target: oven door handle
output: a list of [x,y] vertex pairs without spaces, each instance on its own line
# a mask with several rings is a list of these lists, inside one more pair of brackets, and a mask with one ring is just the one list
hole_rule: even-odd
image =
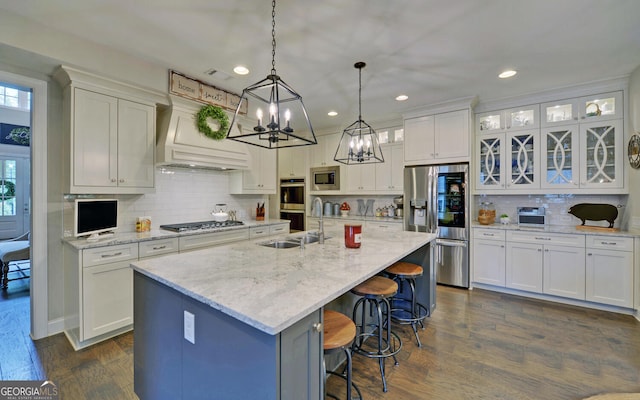
[[446,239],[436,239],[436,245],[451,247],[467,247],[467,241],[450,240]]

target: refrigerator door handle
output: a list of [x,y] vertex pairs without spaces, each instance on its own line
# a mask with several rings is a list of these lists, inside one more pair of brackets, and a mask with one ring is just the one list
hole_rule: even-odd
[[436,239],[436,245],[452,247],[467,247],[467,241],[450,240],[446,239]]

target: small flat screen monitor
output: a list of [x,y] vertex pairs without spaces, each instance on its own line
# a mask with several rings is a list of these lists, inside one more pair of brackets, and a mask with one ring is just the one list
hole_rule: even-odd
[[118,201],[115,199],[75,199],[74,227],[74,236],[78,237],[83,236],[90,236],[91,239],[97,239],[100,233],[109,232],[117,229],[117,215]]

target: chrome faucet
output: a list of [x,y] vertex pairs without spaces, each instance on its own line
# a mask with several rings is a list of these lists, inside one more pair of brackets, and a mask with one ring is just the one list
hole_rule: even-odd
[[320,197],[316,197],[314,200],[313,205],[315,207],[317,207],[316,202],[320,201],[319,202],[319,214],[319,218],[318,243],[320,244],[324,244],[324,235],[323,214],[323,205],[322,201]]

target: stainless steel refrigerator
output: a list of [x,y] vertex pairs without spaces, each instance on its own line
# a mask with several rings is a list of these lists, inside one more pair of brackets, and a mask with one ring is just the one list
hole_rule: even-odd
[[404,171],[404,229],[410,231],[436,233],[437,237],[434,252],[437,282],[448,285],[469,288],[469,210],[468,177],[469,164],[450,164],[434,166],[414,166],[406,167]]

